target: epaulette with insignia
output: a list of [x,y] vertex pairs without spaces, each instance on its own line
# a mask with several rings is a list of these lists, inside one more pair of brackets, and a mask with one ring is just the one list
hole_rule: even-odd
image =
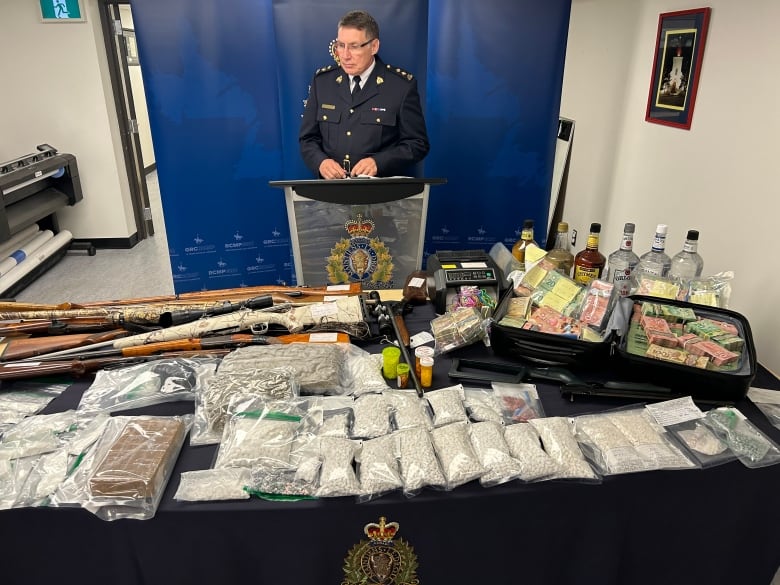
[[330,71],[334,69],[334,65],[329,65],[323,67],[316,70],[315,75],[315,76]]
[[413,80],[413,75],[399,68],[391,66],[390,63],[386,65],[388,71],[390,71],[409,81]]

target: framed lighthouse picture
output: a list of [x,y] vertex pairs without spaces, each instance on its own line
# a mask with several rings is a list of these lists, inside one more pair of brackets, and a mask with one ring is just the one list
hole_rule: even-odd
[[656,42],[654,60],[646,113],[646,121],[689,130],[691,126],[693,113],[701,70],[707,31],[711,11],[709,7],[660,14]]

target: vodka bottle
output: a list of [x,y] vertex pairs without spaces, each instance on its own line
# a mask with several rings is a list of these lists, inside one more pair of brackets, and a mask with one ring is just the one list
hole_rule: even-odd
[[557,226],[556,238],[553,248],[547,253],[546,257],[557,266],[556,270],[566,276],[570,277],[574,261],[574,255],[570,252],[569,235],[569,227],[567,222],[559,222]]
[[606,263],[606,259],[602,253],[598,251],[601,223],[592,223],[590,227],[590,233],[587,240],[586,248],[582,250],[575,256],[574,267],[574,280],[581,284],[587,285],[592,281],[600,278]]
[[665,252],[665,243],[668,226],[665,224],[658,224],[656,230],[652,246],[650,250],[642,255],[636,269],[637,277],[642,274],[658,276],[666,276],[671,265],[671,259]]
[[634,272],[636,267],[639,262],[639,258],[633,251],[633,241],[635,228],[635,224],[631,223],[625,223],[624,230],[619,249],[614,251],[608,256],[606,281],[613,283],[618,294],[622,296],[626,296],[630,294],[632,289],[636,288],[636,280],[634,276]]
[[671,267],[667,276],[678,278],[684,280],[689,280],[701,276],[703,268],[703,258],[698,254],[697,249],[699,234],[698,230],[688,230],[683,249],[674,256],[671,261]]
[[530,219],[525,219],[520,239],[513,245],[512,254],[517,261],[522,265],[522,270],[525,270],[525,253],[526,247],[530,244],[538,245],[534,240],[534,221]]

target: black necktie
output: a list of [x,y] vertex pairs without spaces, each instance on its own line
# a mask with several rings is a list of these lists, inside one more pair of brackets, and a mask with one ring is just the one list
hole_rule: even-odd
[[358,95],[361,89],[360,84],[361,79],[358,75],[353,78],[354,80],[354,85],[352,90],[352,94],[353,98]]

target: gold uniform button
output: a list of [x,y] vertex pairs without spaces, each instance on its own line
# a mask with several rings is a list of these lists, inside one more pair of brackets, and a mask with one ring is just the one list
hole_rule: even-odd
[[345,155],[345,159],[348,160],[350,159],[350,155],[346,154],[348,155]]
[[351,109],[349,110],[350,114],[354,113],[354,109]]
[[380,123],[381,121],[380,117],[379,119],[378,117],[376,120],[377,123]]
[[328,119],[327,115],[323,115],[323,120],[327,120]]
[[347,131],[346,134],[347,136],[351,136],[351,131]]

